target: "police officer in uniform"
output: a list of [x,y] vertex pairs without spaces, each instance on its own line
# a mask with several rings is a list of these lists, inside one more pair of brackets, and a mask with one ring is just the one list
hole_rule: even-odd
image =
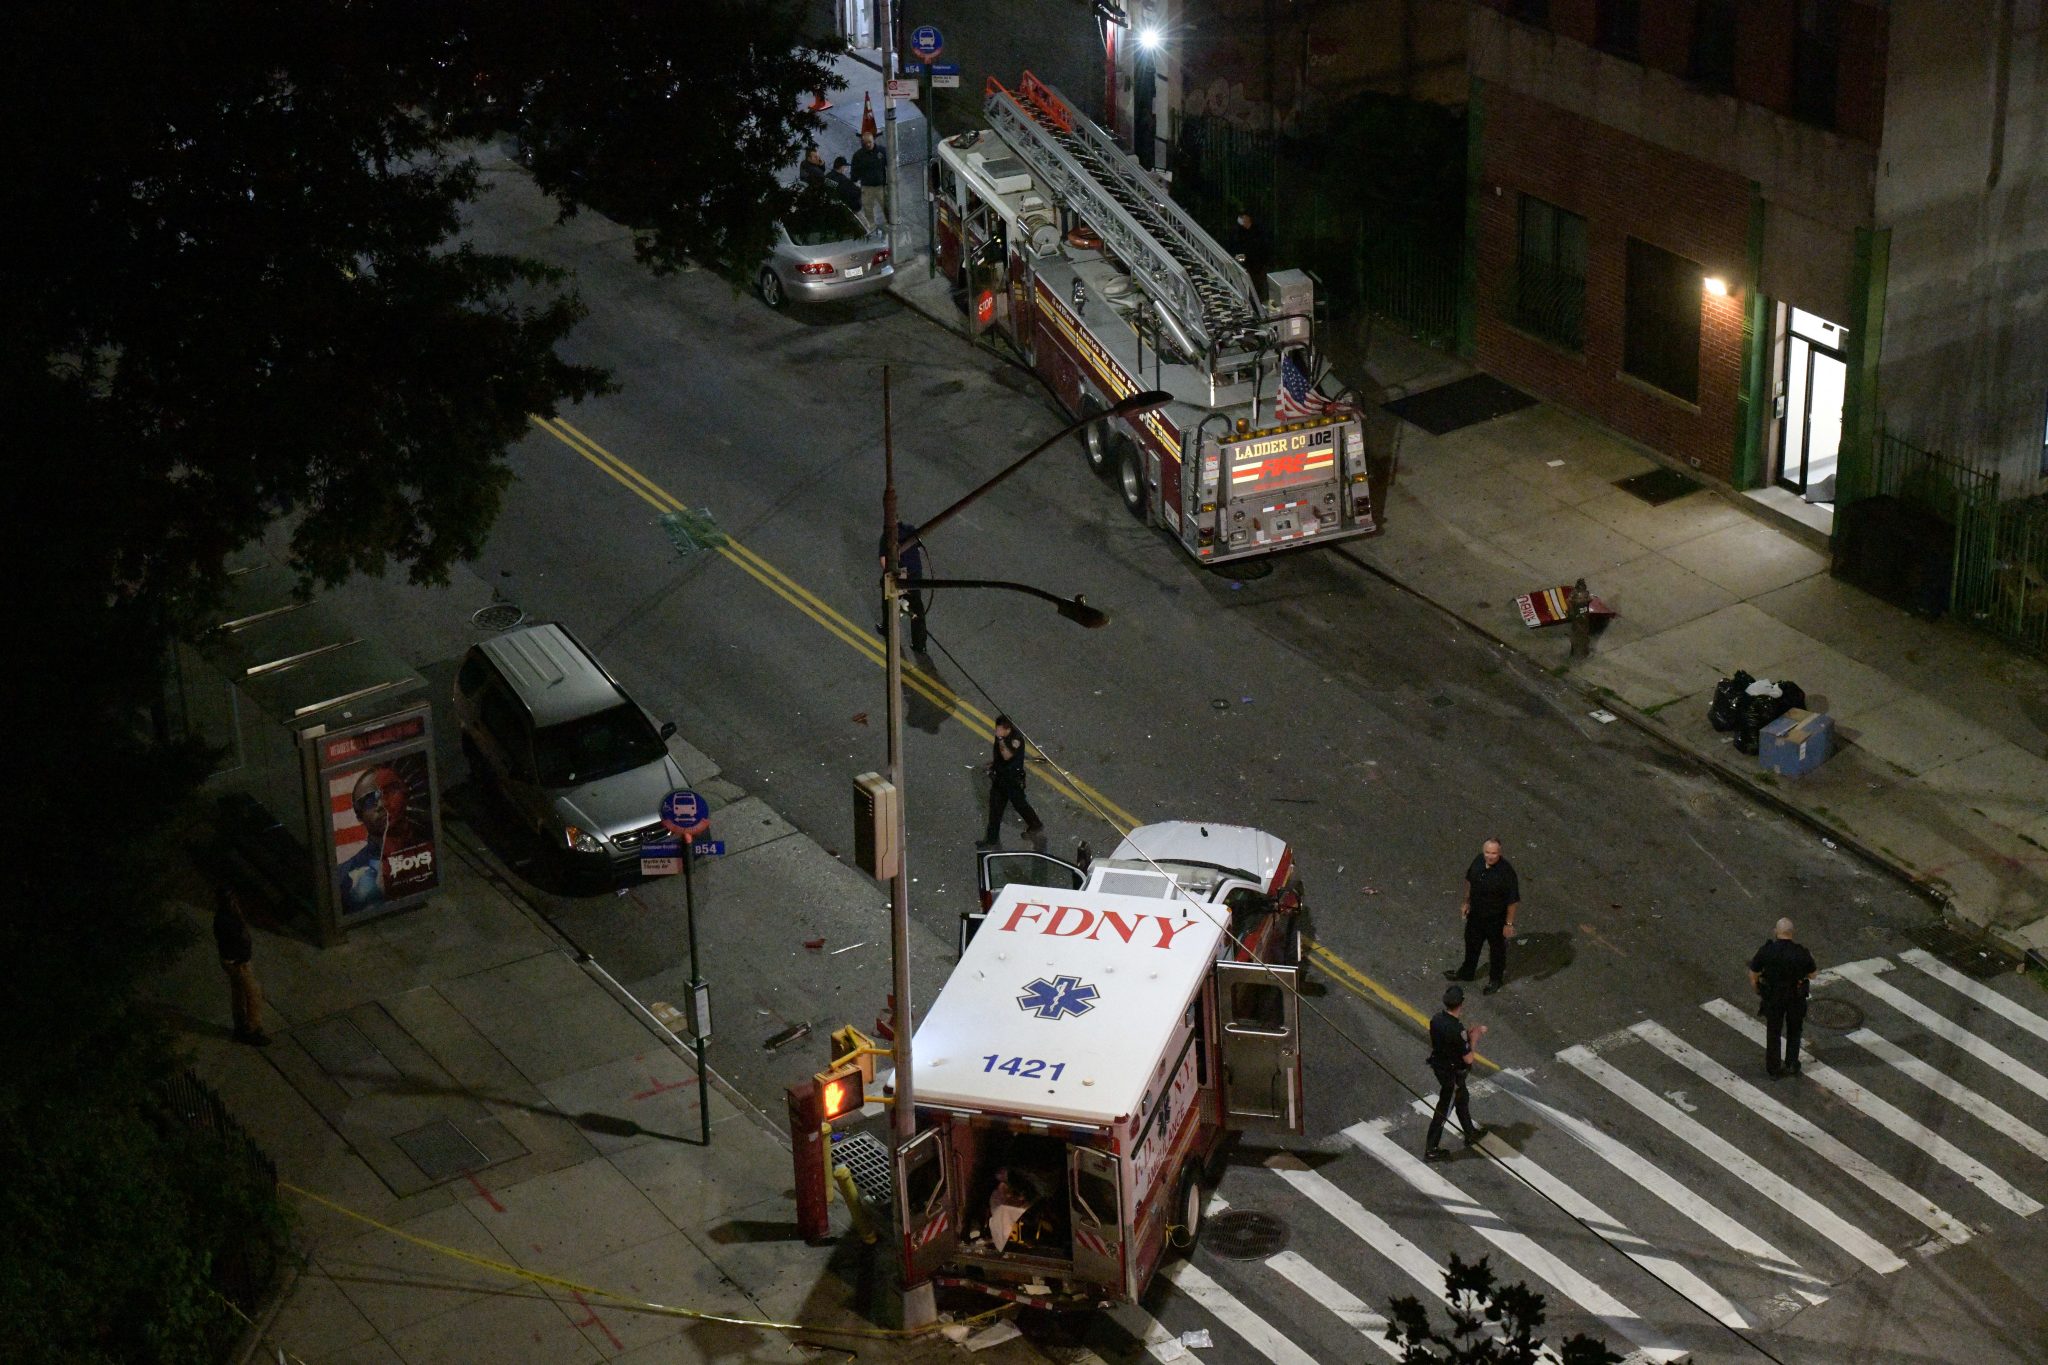
[[995,719],[990,770],[990,790],[988,800],[988,824],[984,839],[976,844],[978,849],[991,850],[999,847],[1001,823],[1006,807],[1015,809],[1026,820],[1028,837],[1041,848],[1044,840],[1043,825],[1025,796],[1025,768],[1026,740],[1015,729],[1005,714]]
[[1750,981],[1759,998],[1759,1011],[1766,1023],[1765,1063],[1769,1076],[1800,1073],[1800,1043],[1811,979],[1818,967],[1810,951],[1793,940],[1794,924],[1788,917],[1778,920],[1773,938],[1764,942],[1749,962]]
[[1466,1146],[1474,1145],[1487,1131],[1475,1125],[1470,1114],[1466,1076],[1476,1058],[1476,1048],[1487,1030],[1484,1024],[1467,1028],[1461,1018],[1465,997],[1462,986],[1454,984],[1445,990],[1442,1009],[1430,1021],[1431,1049],[1428,1062],[1440,1085],[1437,1103],[1427,1132],[1424,1160],[1437,1161],[1447,1159],[1450,1153],[1440,1145],[1448,1114],[1454,1105]]
[[1465,875],[1465,894],[1460,908],[1464,923],[1465,956],[1460,967],[1445,974],[1453,980],[1469,982],[1474,979],[1481,945],[1487,946],[1489,980],[1482,993],[1490,995],[1501,989],[1504,981],[1507,937],[1512,935],[1520,898],[1518,877],[1512,865],[1504,858],[1500,841],[1491,837],[1483,842],[1481,854],[1472,861]]

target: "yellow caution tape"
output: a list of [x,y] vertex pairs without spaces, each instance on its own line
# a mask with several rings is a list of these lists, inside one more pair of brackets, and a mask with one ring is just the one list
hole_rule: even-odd
[[[889,1340],[899,1340],[927,1335],[942,1326],[938,1322],[911,1329],[823,1326],[730,1315],[659,1303],[484,1257],[408,1233],[282,1179],[278,1188],[339,1214],[437,1254],[505,1276],[612,1301],[635,1310],[666,1316],[779,1332],[795,1332]],[[957,1325],[974,1325],[1011,1311],[1015,1305],[1006,1304],[959,1320]]]

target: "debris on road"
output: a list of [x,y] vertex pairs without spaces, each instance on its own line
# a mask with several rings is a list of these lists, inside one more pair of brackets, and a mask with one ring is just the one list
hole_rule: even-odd
[[866,941],[862,941],[836,949],[832,950],[829,955],[839,955],[863,947],[868,946]]
[[807,1036],[811,1030],[810,1021],[803,1021],[782,1030],[765,1040],[763,1045],[765,1050],[774,1051]]
[[823,936],[814,939],[806,940],[803,945],[806,949],[813,951],[818,951],[824,948],[826,940]]
[[1596,709],[1589,713],[1590,717],[1603,724],[1612,724],[1617,718],[1615,714],[1604,709]]

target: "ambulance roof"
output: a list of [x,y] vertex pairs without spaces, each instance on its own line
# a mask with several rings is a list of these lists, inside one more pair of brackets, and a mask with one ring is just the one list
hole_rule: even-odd
[[1013,884],[1001,889],[987,917],[919,1026],[914,1039],[915,1100],[921,1104],[1037,1117],[1100,1127],[1139,1110],[1153,1070],[1182,1017],[1182,1010],[1214,963],[1222,927],[1191,907],[1154,899]]

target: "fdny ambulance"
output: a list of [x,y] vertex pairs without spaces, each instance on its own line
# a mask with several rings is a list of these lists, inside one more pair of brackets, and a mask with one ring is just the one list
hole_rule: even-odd
[[1191,1247],[1225,1142],[1243,1130],[1303,1132],[1297,988],[1305,912],[1287,844],[1256,829],[1180,822],[1138,828],[1111,856],[1082,867],[1036,854],[989,853],[981,858],[987,909],[965,928],[962,959],[917,1028],[914,1043],[916,1136],[901,1149],[895,1183],[907,1281],[970,1288],[1030,1306],[1074,1308],[1137,1300],[1171,1249]]
[[1014,92],[991,79],[984,104],[987,127],[944,139],[932,164],[936,266],[964,290],[976,332],[992,330],[1008,340],[1077,418],[1147,389],[1172,393],[1171,405],[1127,420],[1106,419],[1086,429],[1090,467],[1115,483],[1132,515],[1166,530],[1197,561],[1217,563],[1376,531],[1359,407],[1319,393],[1314,342],[1315,282],[1302,270],[1279,270],[1258,281],[1172,200],[1158,180],[1053,89],[1027,72]]

